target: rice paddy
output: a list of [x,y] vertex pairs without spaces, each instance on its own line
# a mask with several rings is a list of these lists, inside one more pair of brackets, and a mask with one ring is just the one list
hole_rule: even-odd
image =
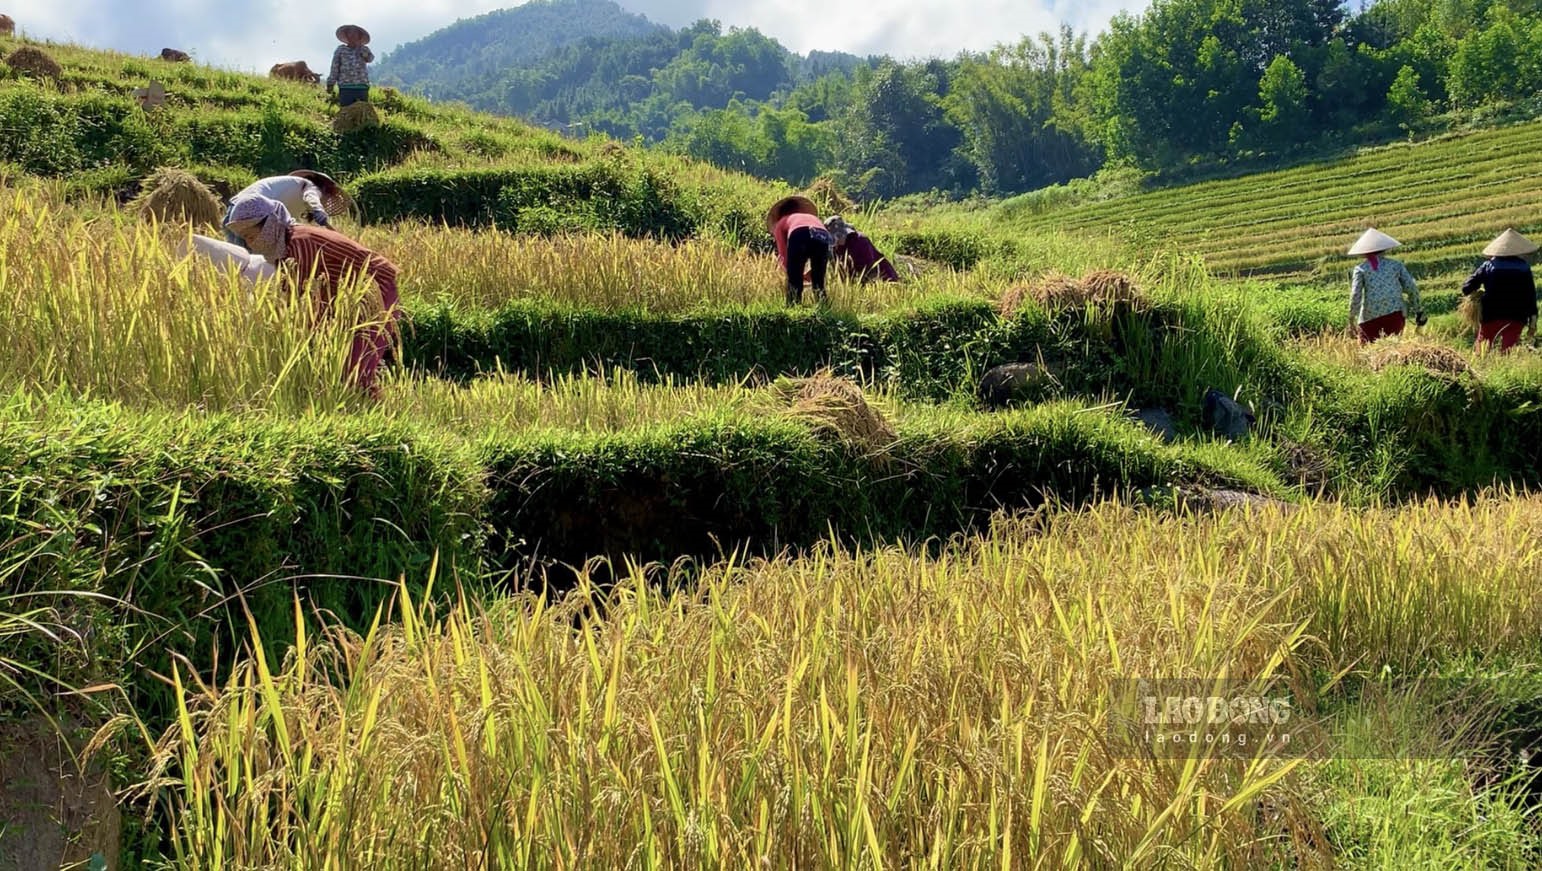
[[1167,188],[1093,204],[1056,208],[1038,215],[1019,215],[1008,200],[995,214],[1026,231],[1045,228],[1113,235],[1139,247],[1176,249],[1201,253],[1217,273],[1295,281],[1326,278],[1338,282],[1351,262],[1341,254],[1367,226],[1377,226],[1404,243],[1398,254],[1423,281],[1449,287],[1480,261],[1483,246],[1507,227],[1535,233],[1542,193],[1525,161],[1542,126],[1536,122],[1448,136],[1432,142],[1372,148],[1341,159],[1296,168]]
[[[959,260],[901,284],[833,283],[829,307],[784,310],[775,260],[734,225],[750,183],[712,169],[675,167],[708,205],[681,239],[589,227],[524,231],[416,220],[340,223],[403,269],[404,341],[378,400],[344,383],[348,344],[369,320],[353,287],[324,319],[280,282],[256,283],[181,255],[191,226],[173,212],[151,221],[62,177],[0,174],[0,715],[44,723],[117,798],[127,830],[96,866],[201,868],[724,867],[1537,867],[1542,835],[1532,768],[1539,669],[1542,356],[1475,354],[1455,312],[1416,336],[1362,348],[1342,333],[1289,320],[1318,301],[1252,273],[1299,280],[1370,220],[1402,238],[1414,267],[1455,261],[1524,197],[1478,202],[1481,192],[1525,183],[1524,127],[1369,153],[1340,163],[1165,191],[1023,219],[1006,204],[974,217],[871,215],[875,240]],[[1305,751],[1120,744],[1127,679],[1188,679],[1253,698],[1288,696]],[[418,171],[619,161],[618,150],[400,99],[381,125],[421,124],[439,143],[391,163],[404,190]],[[177,110],[250,112],[267,100],[313,115],[321,99],[301,88],[182,64],[168,74]],[[142,60],[55,46],[68,88],[120,91],[145,72]],[[1044,394],[1020,408],[987,413],[974,396],[983,371],[1013,361],[1045,372]],[[0,811],[70,861],[95,861],[64,842],[85,834],[0,787]],[[1203,425],[1201,398],[1212,386],[1258,411],[1247,439],[1220,438]],[[1162,412],[1171,431],[1149,429],[1136,412]],[[0,868],[18,836],[0,826]]]

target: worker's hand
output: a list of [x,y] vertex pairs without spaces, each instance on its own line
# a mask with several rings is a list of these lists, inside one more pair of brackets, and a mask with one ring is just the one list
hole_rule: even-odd
[[1422,327],[1426,325],[1428,321],[1428,316],[1426,312],[1421,311],[1416,314],[1415,319],[1416,327]]
[[329,217],[325,211],[317,209],[310,212],[309,217],[312,223],[322,227],[329,227]]

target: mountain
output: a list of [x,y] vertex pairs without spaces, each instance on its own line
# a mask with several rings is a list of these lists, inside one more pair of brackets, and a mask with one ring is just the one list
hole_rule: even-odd
[[464,20],[384,57],[377,70],[378,81],[441,100],[460,100],[479,110],[520,117],[551,128],[580,132],[597,130],[621,138],[640,136],[658,142],[694,113],[770,102],[809,82],[830,75],[848,75],[877,61],[844,53],[816,51],[801,57],[753,28],[725,28],[717,21],[703,20],[676,31],[623,10],[608,0],[535,0],[525,6]]
[[403,44],[383,57],[372,71],[380,84],[406,88],[438,99],[469,100],[505,71],[530,65],[553,51],[589,38],[599,40],[642,38],[668,30],[643,16],[626,11],[611,0],[533,0],[522,5],[460,20],[417,41]]

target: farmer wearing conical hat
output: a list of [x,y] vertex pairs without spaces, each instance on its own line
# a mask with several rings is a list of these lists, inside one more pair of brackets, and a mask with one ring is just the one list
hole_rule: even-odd
[[1538,308],[1533,272],[1527,258],[1538,251],[1538,246],[1513,229],[1507,229],[1483,250],[1486,259],[1463,284],[1461,292],[1465,298],[1482,291],[1476,298],[1482,309],[1477,342],[1492,348],[1497,341],[1501,353],[1507,351],[1518,342],[1524,329],[1529,330],[1532,338],[1536,336]]
[[348,364],[348,379],[378,398],[378,372],[397,335],[396,321],[400,315],[397,287],[398,270],[392,262],[333,230],[297,224],[282,203],[264,196],[254,196],[237,203],[225,225],[243,240],[247,248],[272,262],[296,287],[308,290],[319,315],[329,313],[338,291],[352,280],[369,277],[378,291],[378,297],[369,297],[373,320],[355,332]]
[[890,262],[865,235],[859,232],[840,215],[834,215],[824,221],[834,240],[834,254],[836,262],[844,274],[854,277],[863,284],[876,280],[898,282],[900,277]]
[[[315,226],[330,227],[330,216],[346,211],[348,199],[341,186],[326,174],[310,170],[296,170],[287,175],[264,178],[246,187],[230,199],[230,210],[243,200],[258,196],[263,196],[283,203],[291,216],[305,215]],[[229,242],[242,245],[239,237],[227,230],[226,235]],[[227,221],[231,212],[227,209]]]
[[[1385,336],[1402,334],[1406,324],[1405,311],[1413,312],[1419,327],[1427,322],[1415,280],[1402,262],[1385,256],[1385,252],[1399,246],[1400,242],[1372,227],[1366,231],[1349,250],[1347,254],[1363,256],[1365,260],[1352,270],[1351,281],[1350,322],[1354,327],[1362,344],[1375,341]],[[1408,305],[1405,309],[1404,300],[1405,293]]]
[[352,24],[339,27],[336,32],[337,38],[343,43],[335,51],[326,85],[329,94],[336,89],[340,107],[346,107],[356,102],[368,100],[370,83],[367,67],[375,58],[368,46],[370,35],[364,28]]
[[816,301],[823,305],[827,300],[825,281],[830,252],[835,240],[819,218],[816,205],[807,197],[795,195],[783,198],[773,205],[766,215],[766,225],[775,242],[780,262],[786,272],[786,300],[788,305],[801,304],[805,276],[811,280]]

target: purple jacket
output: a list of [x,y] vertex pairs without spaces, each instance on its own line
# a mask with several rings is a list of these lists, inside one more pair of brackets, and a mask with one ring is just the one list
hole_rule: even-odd
[[846,237],[845,245],[839,247],[837,251],[842,267],[865,283],[876,278],[883,281],[898,282],[900,278],[893,266],[876,248],[867,237],[853,230]]

